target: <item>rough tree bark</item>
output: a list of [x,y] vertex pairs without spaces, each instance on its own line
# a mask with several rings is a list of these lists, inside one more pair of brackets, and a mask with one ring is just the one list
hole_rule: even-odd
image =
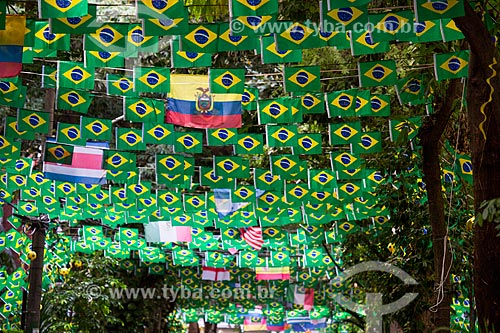
[[188,333],[199,333],[200,331],[199,325],[198,322],[193,322],[189,323],[188,329]]
[[[457,25],[463,32],[470,46],[469,75],[467,87],[468,119],[471,136],[471,145],[473,170],[475,210],[477,214],[480,205],[483,201],[500,197],[500,123],[500,81],[498,75],[493,77],[493,72],[490,66],[495,58],[499,62],[498,53],[490,35],[480,18],[466,1],[465,6],[466,13],[464,17],[454,19]],[[474,233],[474,290],[478,321],[481,332],[500,331],[500,238],[496,236],[495,224],[485,221],[481,226],[476,223]],[[486,81],[491,76],[491,83],[494,89],[492,100],[485,108],[483,113],[480,107],[490,99],[491,88]],[[498,72],[500,68],[497,63],[493,68]],[[480,128],[484,129],[484,135]]]
[[217,333],[217,323],[215,323],[205,322],[205,333]]
[[454,108],[453,103],[456,98],[460,96],[461,86],[459,78],[450,81],[445,97],[436,100],[436,111],[422,127],[419,132],[419,136],[423,151],[423,178],[426,188],[428,198],[430,223],[432,230],[432,236],[434,260],[434,275],[435,287],[441,287],[443,294],[436,293],[436,298],[432,301],[436,306],[432,322],[434,329],[438,329],[444,331],[449,331],[450,323],[450,309],[452,297],[450,287],[450,277],[448,273],[448,269],[451,263],[451,255],[450,248],[447,241],[447,228],[445,216],[445,206],[441,186],[440,156],[441,150],[441,137],[448,123]]

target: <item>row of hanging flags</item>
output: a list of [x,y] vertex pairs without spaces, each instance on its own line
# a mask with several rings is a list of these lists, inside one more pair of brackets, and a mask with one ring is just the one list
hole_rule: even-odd
[[[391,96],[370,91],[377,86],[394,86],[400,104],[427,105],[432,101],[427,84],[431,74],[421,73],[398,78],[396,61],[389,59],[358,63],[359,88],[326,92],[321,90],[319,66],[289,66],[302,60],[302,49],[329,46],[339,50],[350,49],[354,56],[387,52],[393,42],[442,42],[465,38],[451,18],[463,15],[463,1],[414,1],[414,10],[368,15],[369,1],[321,1],[321,24],[277,21],[278,1],[230,0],[230,22],[192,25],[188,20],[188,10],[182,1],[136,0],[138,23],[99,23],[96,19],[96,6],[83,1],[39,0],[39,20],[27,20],[21,15],[1,15],[0,26],[0,104],[18,108],[17,113],[6,116],[0,143],[1,162],[5,171],[0,178],[0,199],[14,205],[21,215],[34,216],[44,213],[76,225],[77,220],[92,218],[101,225],[82,226],[76,240],[66,236],[47,240],[45,288],[56,280],[59,269],[67,266],[72,254],[99,251],[120,261],[122,268],[169,276],[169,272],[177,272],[184,287],[208,291],[220,287],[240,288],[257,295],[259,285],[276,289],[276,299],[286,300],[298,308],[285,314],[283,307],[269,299],[261,314],[252,313],[256,298],[238,300],[238,309],[229,300],[219,302],[224,311],[215,310],[209,300],[180,302],[188,322],[198,320],[202,307],[209,322],[234,321],[250,329],[309,331],[324,328],[327,317],[338,321],[348,318],[348,313],[328,314],[328,296],[314,290],[343,263],[339,246],[347,235],[361,231],[375,234],[388,223],[389,213],[372,192],[389,177],[382,171],[364,167],[364,158],[381,151],[387,136],[394,141],[402,134],[413,140],[422,122],[421,116],[389,121],[389,133],[367,131],[363,124],[366,117],[390,117]],[[23,63],[33,63],[34,59],[44,59],[42,88],[56,88],[56,110],[70,110],[80,114],[79,122],[57,122],[54,137],[47,140],[43,172],[34,171],[33,159],[20,156],[22,140],[33,140],[39,135],[49,135],[50,113],[24,109],[27,89],[19,75]],[[246,69],[210,68],[207,75],[181,75],[173,73],[175,68],[210,67],[216,52],[254,50],[265,64],[286,64],[282,71],[285,96],[271,99],[259,98],[259,89],[245,85]],[[106,94],[122,100],[124,117],[132,127],[118,127],[109,119],[91,117],[92,101],[99,93],[95,91],[96,72],[107,71],[105,78]],[[157,52],[159,37],[170,36],[172,68],[138,67],[123,75],[124,58],[137,57],[140,52]],[[26,272],[21,268],[9,275],[0,267],[1,316],[8,318],[18,306]],[[438,81],[467,76],[468,51],[434,55],[434,75]],[[22,263],[29,264],[30,238],[18,231],[20,220],[10,217],[11,229],[0,233],[0,249],[17,252]],[[173,148],[171,154],[156,154],[154,166],[156,184],[140,179],[136,157],[153,144],[165,144]],[[471,182],[472,166],[469,157],[447,149],[456,157],[456,164],[443,168],[443,183],[455,184],[459,178]],[[51,61],[59,51],[70,50],[70,35],[84,35],[83,62]],[[331,120],[327,133],[310,132],[297,125],[309,114],[326,114]],[[196,165],[195,159],[205,146],[232,146],[233,154],[212,157],[213,165]],[[306,156],[328,154],[331,167],[311,168]],[[280,152],[269,155],[269,167],[251,167],[249,159],[264,155],[268,147]],[[253,132],[241,131],[243,111],[249,113],[261,130]],[[356,296],[351,286],[335,279],[325,286]],[[281,226],[301,224],[295,232],[284,231]],[[131,224],[143,223],[145,238]],[[333,229],[325,232],[321,226],[334,221]],[[20,191],[20,201],[12,201],[13,191]],[[210,190],[205,192],[192,190],[199,184]],[[204,231],[206,227],[217,227],[221,233]],[[415,167],[405,172],[422,177]],[[465,300],[459,297],[457,304],[466,308]],[[0,12],[5,13],[5,1],[0,1]],[[267,256],[258,256],[264,247]],[[425,188],[417,189],[424,196]]]

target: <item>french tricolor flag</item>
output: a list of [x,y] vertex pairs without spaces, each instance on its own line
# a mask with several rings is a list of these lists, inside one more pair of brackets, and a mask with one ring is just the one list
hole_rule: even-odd
[[87,184],[106,184],[106,170],[102,168],[103,160],[103,150],[99,148],[75,146],[73,151],[72,164],[68,165],[49,162],[44,162],[43,172],[44,171],[45,178],[54,180]]

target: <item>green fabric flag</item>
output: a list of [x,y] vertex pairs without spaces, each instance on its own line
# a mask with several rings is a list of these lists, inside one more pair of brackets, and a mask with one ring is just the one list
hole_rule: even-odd
[[39,0],[39,18],[47,18],[76,17],[83,16],[88,14],[88,4],[87,0],[60,1],[54,0]]
[[328,46],[333,47],[337,50],[343,50],[351,48],[350,41],[350,32],[346,31],[325,31],[319,30],[319,42],[318,46]]
[[337,184],[336,177],[334,172],[328,169],[308,169],[308,185],[311,190],[332,190],[337,188]]
[[232,178],[245,178],[246,174],[245,170],[249,170],[244,164],[243,158],[238,156],[232,156],[234,157],[226,156],[214,156],[214,170],[217,177]]
[[95,51],[85,51],[84,56],[84,63],[87,68],[92,69],[98,67],[102,67],[119,68],[124,67],[124,58],[122,52]]
[[286,92],[317,92],[321,91],[320,72],[320,66],[303,66],[301,67],[285,67],[283,77],[284,75],[284,88]]
[[134,75],[135,91],[140,92],[166,93],[170,92],[170,68],[150,67],[134,67]]
[[443,40],[445,42],[464,39],[465,37],[461,30],[457,27],[453,19],[444,19],[440,20],[440,27]]
[[236,146],[235,145],[236,154],[240,154],[244,155],[249,154],[253,155],[254,154],[264,154],[264,143],[263,134],[246,133],[248,134],[239,134],[238,139]]
[[238,138],[238,134],[237,129],[231,128],[220,128],[216,129],[207,129],[206,138],[207,136],[207,146],[224,146],[237,144]]
[[90,90],[94,90],[94,75],[93,70],[85,68],[84,64],[79,62],[59,61],[57,66],[58,82],[58,87],[63,87],[75,89]]
[[383,61],[365,62],[358,62],[359,80],[360,87],[366,87],[381,86],[394,85],[397,80],[396,64],[394,60],[381,60]]
[[60,143],[70,144],[75,145],[85,146],[86,138],[81,137],[80,125],[58,122],[57,125],[57,130],[56,141]]
[[[308,202],[309,200],[309,190],[307,184],[285,184],[285,197],[287,202],[301,202],[299,203]],[[267,221],[268,223],[272,221]]]
[[300,106],[302,110],[303,114],[324,114],[325,110],[324,105],[324,94],[318,93],[306,93],[300,97]]
[[[35,132],[32,129],[23,131],[19,130],[19,124],[18,126],[17,116],[7,116],[5,120],[5,129],[4,133],[6,137],[13,138],[18,138],[24,140],[34,140],[35,136]],[[28,126],[31,127],[31,125]]]
[[126,50],[127,42],[128,24],[122,23],[106,23],[97,29],[93,32],[89,34],[85,35],[84,43],[86,51],[95,51],[118,52],[125,52]]
[[70,34],[55,33],[51,33],[49,23],[46,21],[36,21],[35,24],[35,28],[33,49],[42,50],[63,50],[68,51],[70,48]]
[[152,18],[143,18],[144,30],[145,34],[149,36],[161,36],[170,35],[170,36],[187,34],[189,30],[188,21],[188,11],[186,6],[183,12],[178,14],[178,17]]
[[77,34],[85,34],[90,33],[95,31],[96,17],[96,13],[97,5],[88,5],[88,10],[86,15],[81,15],[70,17],[68,16],[51,19],[49,19],[50,27],[52,33]]
[[274,155],[270,156],[271,171],[273,175],[277,175],[284,179],[294,179],[293,175],[299,172],[299,156],[284,154],[286,155]]
[[297,139],[297,145],[292,147],[293,154],[298,155],[302,154],[307,155],[318,154],[322,154],[322,140],[321,133],[299,133]]
[[266,169],[254,168],[254,183],[255,187],[262,190],[266,190],[283,191],[284,189],[284,181],[277,175],[273,175],[270,170]]
[[211,188],[230,188],[234,187],[235,181],[228,178],[216,175],[214,169],[211,167],[205,167],[201,166],[199,170],[200,174],[200,184],[203,186],[208,186]]
[[355,117],[355,112],[357,89],[351,89],[349,90],[331,92],[326,94],[326,98],[327,102],[326,105],[329,118],[338,117]]
[[353,154],[365,154],[381,152],[382,150],[382,136],[380,132],[369,132],[365,133],[361,133],[359,142],[355,143],[352,143]]
[[355,113],[358,117],[371,111],[370,96],[371,98],[370,90],[358,90],[357,93],[355,103]]
[[138,23],[129,24],[127,36],[127,49],[125,53],[126,57],[137,57],[138,52],[147,52],[158,53],[158,37],[156,36],[145,35],[143,31],[142,24]]
[[73,152],[74,147],[70,145],[66,145],[47,142],[46,144],[45,159],[46,162],[50,162],[64,164],[72,164]]
[[436,79],[438,81],[449,79],[467,77],[468,73],[469,52],[468,50],[464,50],[459,52],[440,54],[434,54],[434,67]]
[[419,22],[414,22],[414,27],[415,37],[410,40],[416,43],[432,42],[439,41],[443,41],[442,36],[440,29],[440,20],[429,20],[425,21]]
[[57,100],[57,110],[70,110],[81,113],[85,114],[87,113],[91,103],[92,103],[93,97],[90,93],[84,90],[72,89],[74,88],[59,87],[57,90],[58,97]]
[[124,111],[125,119],[130,121],[148,123],[146,122],[155,123],[163,122],[165,109],[164,106],[164,100],[158,100],[149,98],[133,97],[126,97],[123,105]]
[[447,18],[460,17],[465,15],[464,6],[463,0],[451,0],[447,1],[433,0],[430,1],[426,0],[414,0],[414,9],[416,20],[417,22]]
[[174,151],[177,153],[181,152],[195,154],[202,153],[203,147],[203,132],[175,132],[174,139]]
[[396,91],[400,104],[417,105],[426,103],[427,99],[425,95],[426,89],[424,82],[426,82],[426,76],[422,74],[417,76],[411,76],[398,80],[396,87]]
[[370,54],[385,53],[389,50],[389,42],[384,40],[378,40],[374,39],[374,32],[368,31],[357,31],[355,30],[351,32],[351,54],[354,56],[366,55]]
[[212,63],[211,53],[194,52],[188,52],[180,50],[180,41],[177,39],[173,39],[170,41],[171,49],[171,62],[173,68],[181,68],[204,67],[210,67]]
[[249,16],[270,15],[274,15],[278,14],[278,1],[276,0],[261,1],[241,0],[229,0],[229,5],[230,17]]
[[268,147],[297,147],[298,131],[297,125],[266,125],[266,139]]
[[260,46],[261,62],[264,64],[285,63],[302,62],[302,50],[300,49],[289,50],[285,49],[278,49],[274,36],[260,36]]
[[230,20],[231,34],[239,36],[246,36],[265,35],[271,33],[275,33],[278,31],[275,31],[276,27],[273,23],[276,21],[277,15],[269,15],[264,15],[231,17]]
[[364,188],[362,180],[352,180],[352,181],[345,183],[339,183],[339,188],[338,186],[339,194],[339,199],[346,203],[350,203],[351,202],[357,197],[362,197]]
[[111,141],[112,135],[112,119],[100,119],[81,116],[80,126],[82,133],[82,137],[95,140],[102,141]]
[[46,112],[38,111],[34,111],[22,109],[18,109],[17,116],[17,130],[21,132],[26,131],[32,133],[39,133],[48,134],[50,123],[50,113]]
[[143,136],[142,129],[126,128],[118,128],[117,126],[115,135],[116,145],[116,149],[121,150],[146,150],[146,145],[143,140]]
[[184,174],[184,155],[170,155],[156,154],[156,173],[164,173],[172,175],[180,174]]
[[375,94],[371,96],[370,100],[370,104],[371,108],[369,113],[360,113],[357,115],[362,116],[375,116],[386,117],[390,115],[390,96],[388,95],[379,94]]
[[333,30],[340,25],[342,26],[343,30],[352,30],[356,23],[364,25],[368,22],[368,10],[366,4],[353,7],[352,3],[344,7],[333,8],[332,3],[335,1],[321,1],[320,10],[320,21],[324,26],[325,31]]
[[212,24],[208,23],[206,24],[189,24],[189,31],[186,35],[181,35],[180,43],[180,47],[182,51],[188,52],[217,53],[218,28],[218,24]]
[[473,169],[472,162],[470,156],[462,154],[458,154],[456,160],[455,165],[455,169],[461,178],[463,178],[467,183],[472,184],[473,182]]
[[347,152],[338,152],[334,153],[330,153],[330,156],[333,167],[334,165],[334,170],[353,170],[359,168],[361,164],[362,160],[358,157]]
[[295,22],[286,22],[280,21],[280,24],[287,28],[282,32],[275,32],[275,36],[276,46],[278,50],[293,50],[304,49],[317,48],[319,43],[318,32],[314,30],[314,26],[311,21],[307,21],[303,23]]
[[210,68],[208,74],[209,72],[210,92],[213,93],[234,93],[243,94],[244,89],[245,77],[245,69],[220,69]]
[[258,120],[259,124],[285,124],[301,122],[302,120],[302,114],[300,109],[299,100],[297,99],[286,97],[282,97],[277,99],[259,100],[258,103]]
[[359,141],[361,129],[361,121],[356,121],[356,122],[329,124],[329,140],[331,145],[344,145],[352,143]]
[[135,96],[138,94],[134,90],[134,83],[132,78],[125,76],[114,74],[106,74],[106,86],[108,95],[122,96],[129,97]]
[[370,23],[373,23],[373,29],[371,34],[374,41],[379,42],[379,41],[406,40],[414,36],[414,28],[413,23],[414,19],[414,15],[412,11],[409,10],[405,11],[391,11],[390,13],[386,13],[369,15],[369,19]]
[[184,13],[184,2],[179,0],[164,1],[142,0],[138,0],[137,3],[137,17],[142,19],[147,18],[159,18],[163,19],[170,18],[181,17]]
[[56,88],[57,84],[57,68],[52,66],[46,65],[42,65],[42,88]]
[[252,111],[257,110],[257,103],[259,92],[258,88],[245,86],[243,91],[242,98],[242,110],[247,111]]
[[395,141],[400,140],[399,136],[403,135],[403,139],[406,136],[408,140],[412,139],[418,134],[418,130],[422,124],[422,117],[417,116],[415,117],[410,117],[406,119],[402,120],[397,120],[393,119],[389,121],[390,135],[391,141]]
[[253,50],[258,49],[259,43],[257,39],[249,36],[236,36],[231,34],[231,30],[228,23],[224,22],[219,24],[219,32],[218,47],[217,45],[218,52],[233,51]]

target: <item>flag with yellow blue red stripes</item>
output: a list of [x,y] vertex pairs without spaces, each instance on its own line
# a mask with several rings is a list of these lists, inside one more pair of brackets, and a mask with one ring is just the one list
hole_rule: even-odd
[[115,136],[116,144],[116,149],[121,150],[146,150],[146,145],[143,139],[142,129],[127,128],[123,128],[117,127]]

